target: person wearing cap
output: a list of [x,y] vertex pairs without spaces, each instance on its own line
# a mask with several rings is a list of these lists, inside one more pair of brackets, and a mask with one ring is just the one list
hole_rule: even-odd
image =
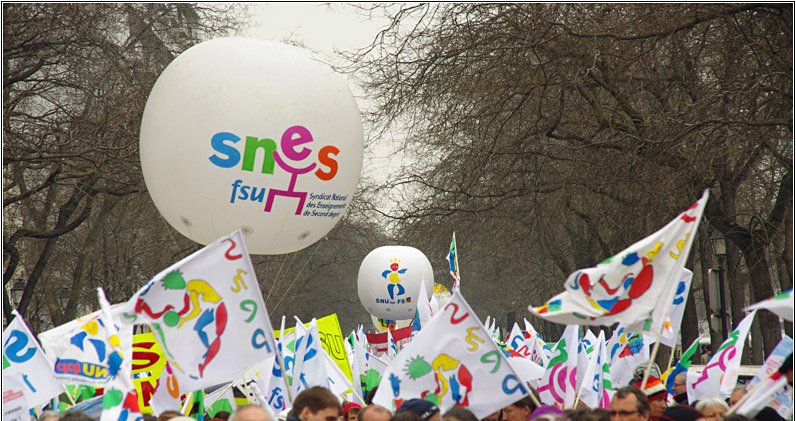
[[612,421],[648,421],[650,418],[650,407],[649,402],[645,394],[638,388],[631,386],[627,386],[617,390],[611,400],[609,413]]
[[353,402],[347,402],[343,407],[343,421],[356,421],[358,414],[362,407],[360,404]]
[[660,418],[661,421],[705,421],[705,419],[699,411],[687,405],[676,405],[668,408],[664,411]]
[[530,421],[563,421],[568,418],[566,414],[560,409],[556,407],[548,405],[543,405],[533,411],[530,416]]
[[[643,392],[647,398],[650,408],[650,412],[649,416],[652,421],[657,421],[667,407],[666,399],[668,394],[665,385],[656,377],[649,377],[645,387],[644,387]],[[633,385],[634,386],[640,389],[641,387],[641,380]]]
[[432,402],[422,399],[411,399],[404,402],[396,411],[396,415],[405,412],[411,412],[420,416],[423,421],[441,421],[440,409]]

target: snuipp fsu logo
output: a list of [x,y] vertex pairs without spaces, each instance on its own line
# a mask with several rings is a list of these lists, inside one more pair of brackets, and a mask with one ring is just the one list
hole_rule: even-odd
[[396,304],[411,303],[411,295],[404,298],[397,298],[404,295],[405,295],[405,288],[401,282],[400,275],[406,273],[408,269],[404,268],[400,268],[400,259],[396,258],[389,259],[390,264],[389,269],[382,271],[382,277],[389,281],[387,289],[390,299],[388,300],[384,299],[384,303],[391,304]]
[[[289,174],[290,178],[287,185],[246,185],[241,178],[231,178],[228,200],[230,204],[243,206],[264,203],[263,211],[267,213],[271,212],[276,201],[282,200],[295,202],[295,215],[318,217],[336,218],[346,207],[347,194],[323,193],[308,192],[296,187],[299,178],[312,177],[324,182],[332,180],[337,176],[339,168],[337,157],[341,152],[339,148],[333,145],[326,145],[314,151],[313,144],[315,140],[311,131],[303,125],[291,125],[284,130],[278,143],[274,139],[248,135],[244,139],[235,133],[224,131],[217,132],[210,137],[210,143],[213,153],[208,159],[214,165],[221,168],[232,169],[237,167],[241,171],[273,175],[278,171]],[[238,147],[242,140],[243,154]],[[258,158],[262,164],[257,165]]]

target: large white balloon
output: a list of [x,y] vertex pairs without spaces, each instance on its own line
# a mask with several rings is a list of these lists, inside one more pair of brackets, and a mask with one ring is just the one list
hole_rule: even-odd
[[361,264],[358,275],[358,295],[365,309],[372,315],[378,318],[394,320],[404,320],[413,318],[415,312],[420,289],[421,281],[425,282],[428,297],[432,295],[434,282],[433,277],[433,270],[430,263],[423,253],[413,247],[399,246],[384,246],[371,251],[365,258]]
[[142,119],[140,144],[141,164],[149,193],[162,216],[183,235],[204,244],[241,227],[246,234],[249,251],[256,254],[281,254],[299,250],[322,238],[342,216],[350,204],[362,169],[363,147],[362,123],[358,108],[345,82],[327,66],[314,60],[303,50],[274,42],[240,38],[221,38],[198,44],[178,56],[161,74],[150,93]]

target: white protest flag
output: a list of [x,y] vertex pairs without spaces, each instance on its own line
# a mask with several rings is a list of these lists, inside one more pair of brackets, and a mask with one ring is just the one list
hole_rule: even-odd
[[293,396],[297,396],[301,391],[313,386],[320,386],[329,388],[329,379],[328,375],[322,354],[324,351],[321,346],[320,336],[318,332],[316,319],[313,318],[308,327],[304,327],[300,320],[296,319],[296,327],[295,332],[297,336],[295,343],[295,360],[293,368],[292,387]]
[[591,331],[587,329],[578,346],[578,350],[576,390],[580,390],[582,386],[585,373],[591,362],[591,356],[596,348],[597,344],[597,338]]
[[129,323],[148,323],[184,390],[197,390],[237,379],[246,368],[261,361],[275,351],[273,331],[243,236],[240,230],[217,240],[168,268],[154,277],[130,299],[126,318]]
[[[747,394],[738,404],[735,412],[751,419],[755,417],[761,410],[768,406],[774,401],[776,397],[784,393],[789,386],[787,382],[787,377],[778,372],[775,372],[761,382],[751,387]],[[793,410],[793,404],[785,411],[792,414]],[[782,419],[789,419],[784,417]]]
[[420,290],[417,303],[417,308],[418,316],[420,320],[421,328],[425,326],[433,315],[433,310],[426,291],[426,286],[425,281],[421,279],[421,283]]
[[[278,413],[290,408],[291,403],[287,395],[287,383],[278,362],[276,355],[270,355],[267,359],[257,364],[245,373],[244,378],[244,385],[246,390],[252,393],[254,397],[259,398],[253,394],[253,389],[249,386],[253,383],[257,385],[258,389],[263,395],[263,401],[273,412]],[[278,347],[283,347],[280,339]]]
[[689,402],[694,402],[699,399],[711,397],[728,397],[736,385],[741,359],[745,346],[746,338],[757,311],[753,311],[742,320],[718,349],[703,369],[689,369],[687,373],[687,393]]
[[389,328],[387,330],[387,341],[388,345],[386,355],[389,361],[392,361],[398,353],[397,346]]
[[405,401],[414,398],[424,398],[438,405],[442,413],[455,406],[464,406],[480,419],[509,404],[520,400],[527,392],[522,382],[507,362],[502,350],[493,342],[475,314],[459,292],[454,292],[449,303],[433,317],[429,323],[397,356],[384,373],[373,402],[393,411]]
[[179,411],[181,407],[181,397],[185,392],[181,390],[173,370],[168,363],[166,363],[156,386],[155,390],[150,399],[149,403],[152,408],[154,413],[160,413],[167,410],[172,410]]
[[113,318],[111,307],[105,296],[103,289],[98,287],[98,300],[101,308],[100,313],[100,324],[104,327],[103,331],[110,348],[106,351],[110,354],[109,359],[111,367],[120,367],[117,373],[111,371],[108,382],[103,394],[100,421],[139,421],[143,419],[139,408],[137,391],[132,381],[131,364],[123,364],[122,361],[131,362],[132,354],[124,355],[116,322]]
[[746,386],[748,393],[754,395],[744,400],[744,405],[738,408],[738,412],[751,418],[766,406],[770,407],[785,419],[790,419],[793,412],[793,389],[785,380],[781,380],[778,371],[787,357],[793,353],[793,339],[785,335],[769,355],[754,377]]
[[[132,365],[132,326],[120,322],[121,315],[125,308],[125,304],[118,304],[111,307],[111,311],[117,321],[116,327],[120,340],[121,353],[127,357],[122,360],[110,360],[114,355],[111,351],[112,347],[108,342],[107,326],[102,323],[101,310],[91,313],[39,334],[45,352],[53,359],[51,369],[60,383],[64,385],[73,384],[104,387],[121,370],[130,372]],[[118,366],[122,362],[124,367]]]
[[522,331],[516,322],[512,327],[511,331],[506,342],[506,346],[523,358],[531,359],[531,348],[527,345],[526,340],[525,332]]
[[598,337],[594,352],[591,353],[591,363],[584,374],[584,382],[581,390],[580,401],[592,408],[608,408],[613,392],[613,383],[611,379],[610,369],[610,365],[604,333],[601,331]]
[[577,355],[579,342],[579,325],[568,325],[560,339],[553,348],[553,352],[537,389],[542,403],[563,408],[572,408],[576,397]]
[[627,385],[633,378],[635,369],[640,365],[649,361],[650,357],[650,350],[648,341],[643,334],[629,331],[623,323],[619,323],[607,342],[607,346],[610,363],[610,370],[613,384],[619,387]]
[[788,321],[793,321],[794,313],[794,306],[793,289],[790,289],[775,296],[745,308],[746,311],[751,311],[761,309],[765,309],[774,313],[778,316]]
[[352,374],[352,383],[353,391],[360,397],[364,399],[364,394],[362,390],[362,384],[359,379],[359,374],[362,372],[359,368],[359,362],[357,361],[350,341],[356,342],[354,330],[349,334],[348,339],[343,341],[346,352],[346,354]]
[[[683,268],[682,278],[678,282],[669,314],[666,319],[661,335],[660,343],[672,348],[676,347],[679,335],[687,298],[690,288],[693,275],[693,271]],[[628,330],[633,331],[644,331],[644,326],[645,322],[638,322],[628,326]],[[646,342],[653,343],[657,340],[653,331],[648,333],[644,333]]]
[[565,291],[538,307],[529,307],[530,311],[540,317],[557,323],[587,325],[611,325],[619,321],[629,324],[645,321],[643,331],[654,331],[664,324],[670,306],[660,303],[671,303],[700,221],[708,198],[708,189],[700,199],[661,229],[594,267],[579,270],[571,274],[565,282]]
[[541,336],[527,319],[524,319],[525,329],[527,336],[527,341],[531,342],[533,346],[531,346],[531,357],[532,361],[546,368],[548,362],[549,362],[551,351]]
[[65,392],[64,387],[53,377],[52,365],[48,360],[43,351],[17,311],[13,310],[14,318],[2,332],[2,342],[3,346],[2,363],[3,395],[16,396],[23,394],[18,401],[30,406],[25,411],[31,408],[46,403],[52,398]]

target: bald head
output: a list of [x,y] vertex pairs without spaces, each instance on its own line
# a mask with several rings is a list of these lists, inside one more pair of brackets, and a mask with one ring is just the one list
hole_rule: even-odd
[[392,415],[387,409],[381,406],[373,404],[369,404],[358,413],[358,421],[389,421]]
[[250,405],[240,407],[233,412],[228,421],[273,421],[269,415],[265,410],[258,406]]

